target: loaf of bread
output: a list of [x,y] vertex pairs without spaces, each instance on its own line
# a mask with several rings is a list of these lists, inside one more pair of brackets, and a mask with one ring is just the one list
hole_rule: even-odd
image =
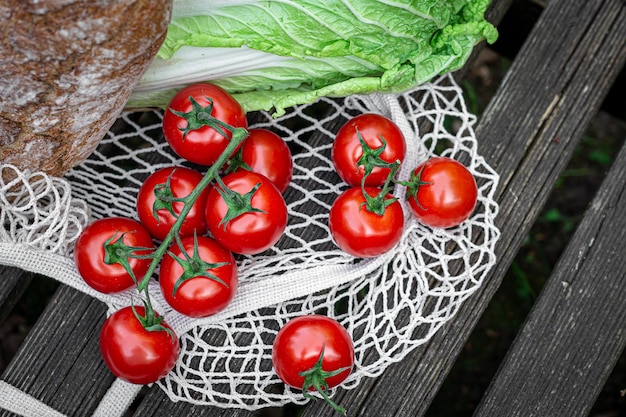
[[163,42],[171,15],[171,0],[3,0],[0,6],[0,69],[0,162],[12,164],[23,170],[42,171],[52,175],[61,175],[87,158],[94,150],[121,112],[133,88],[145,71]]

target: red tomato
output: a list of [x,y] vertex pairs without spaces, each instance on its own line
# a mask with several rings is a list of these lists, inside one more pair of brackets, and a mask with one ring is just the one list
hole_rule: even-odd
[[181,89],[171,100],[163,116],[163,129],[164,137],[176,154],[189,161],[202,165],[212,165],[228,145],[233,133],[227,129],[208,125],[206,120],[212,117],[232,127],[239,128],[247,128],[247,121],[245,112],[238,102],[227,92],[216,85],[205,83],[197,83]]
[[237,169],[248,169],[261,174],[265,176],[274,183],[281,193],[287,189],[291,181],[293,170],[293,162],[291,153],[289,147],[281,137],[274,132],[264,129],[250,129],[248,137],[244,141],[240,151],[239,159],[236,163],[243,166]]
[[[209,191],[206,206],[206,220],[210,231],[214,238],[223,246],[235,253],[252,255],[262,252],[274,245],[280,238],[285,230],[288,218],[286,204],[280,192],[272,182],[263,175],[249,171],[239,171],[227,175],[222,180],[228,192],[235,192],[239,207],[249,211],[230,219],[235,211],[230,209],[220,191],[222,187],[218,184]],[[255,186],[259,187],[253,192]]]
[[[177,219],[184,206],[183,202],[171,202],[163,201],[160,197],[157,202],[157,195],[172,198],[183,198],[188,196],[203,178],[200,173],[192,169],[184,167],[168,167],[157,171],[149,176],[140,187],[137,197],[136,206],[139,219],[152,235],[158,239],[163,240],[166,236]],[[204,207],[208,191],[206,188],[196,201],[185,218],[178,235],[183,236],[193,235],[194,231],[200,235],[206,233],[207,228],[204,216]],[[169,179],[169,190],[167,185]]]
[[[135,250],[134,255],[149,255],[154,248],[151,236],[145,228],[138,222],[129,218],[117,217],[96,220],[85,228],[77,240],[74,249],[74,258],[79,273],[89,286],[103,293],[113,293],[125,290],[134,286],[134,281],[122,264],[115,262],[115,253],[121,255],[122,262],[126,260],[136,279],[140,281],[149,268],[152,259],[141,259],[129,257],[133,249],[120,247],[121,244],[131,247],[140,248],[149,248],[149,250]],[[108,256],[105,247],[107,240],[109,249],[112,253]]]
[[[174,367],[179,351],[179,344],[178,339],[168,325],[161,321],[161,325],[170,332],[163,330],[147,330],[133,312],[130,306],[117,311],[107,318],[101,330],[100,339],[100,349],[104,361],[114,375],[128,382],[136,384],[147,384],[155,382],[165,376]],[[136,311],[140,316],[145,316],[145,308],[141,306],[134,306]]]
[[170,306],[179,312],[191,317],[206,317],[224,309],[230,303],[236,292],[238,284],[237,266],[232,253],[210,238],[200,236],[195,239],[197,246],[194,245],[194,237],[187,237],[180,240],[189,258],[183,254],[179,245],[175,242],[168,250],[169,255],[164,257],[161,262],[159,276],[159,283],[163,296]]
[[[366,113],[354,117],[340,128],[332,145],[331,158],[338,174],[344,182],[352,186],[359,186],[365,173],[365,167],[361,159],[365,153],[358,134],[374,153],[371,157],[365,157],[364,159],[376,158],[384,164],[390,164],[404,159],[406,152],[406,145],[404,137],[398,126],[391,120],[381,115],[372,113]],[[365,181],[365,185],[372,186],[382,186],[391,171],[390,167],[374,166]]]
[[[331,207],[329,217],[329,226],[332,237],[339,248],[356,257],[368,258],[379,256],[394,247],[399,241],[402,235],[404,224],[404,217],[401,204],[396,200],[386,207],[382,216],[369,210],[366,206],[366,200],[361,187],[353,187],[340,194]],[[380,193],[381,189],[374,187],[365,187],[365,191],[369,196],[374,197]],[[389,200],[393,198],[392,194],[387,194],[384,199]]]
[[408,202],[412,212],[420,222],[433,227],[444,228],[457,226],[469,217],[474,210],[477,202],[477,185],[474,177],[466,167],[457,161],[446,157],[434,157],[421,164],[413,171],[411,181],[414,185],[410,187],[407,193]]
[[[320,315],[310,315],[294,318],[279,330],[273,345],[272,360],[275,371],[280,379],[286,384],[305,392],[317,389],[321,392],[341,384],[350,374],[354,365],[354,349],[352,340],[350,335],[342,325],[334,319]],[[314,384],[315,376],[306,377],[301,373],[317,374],[318,382],[325,381],[326,386]],[[332,376],[323,378],[322,371],[336,373]],[[337,406],[328,399],[333,407]]]

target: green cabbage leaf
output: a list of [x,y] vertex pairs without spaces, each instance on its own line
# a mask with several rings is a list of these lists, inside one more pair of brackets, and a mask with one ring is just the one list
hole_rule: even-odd
[[400,92],[432,79],[437,75],[458,69],[464,64],[475,45],[482,40],[492,43],[497,39],[497,31],[483,16],[491,0],[174,0],[173,13],[166,38],[157,56],[136,87],[126,108],[151,107],[165,107],[173,95],[183,86],[196,82],[209,82],[219,85],[234,95],[246,111],[266,110],[280,116],[290,106],[312,102],[321,96],[338,97],[376,92]]

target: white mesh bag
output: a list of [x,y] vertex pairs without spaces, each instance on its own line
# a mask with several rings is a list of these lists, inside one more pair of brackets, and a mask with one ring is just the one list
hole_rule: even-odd
[[[257,256],[238,256],[240,287],[234,300],[224,311],[205,319],[194,319],[182,316],[167,306],[155,281],[149,285],[153,305],[180,336],[181,354],[174,370],[157,384],[171,399],[218,406],[253,409],[307,401],[300,392],[284,386],[272,370],[271,355],[273,340],[279,328],[293,317],[314,313],[326,314],[340,321],[353,337],[356,359],[354,371],[341,387],[355,390],[362,378],[378,376],[391,363],[403,359],[409,351],[426,342],[442,325],[453,319],[461,304],[477,290],[495,261],[494,249],[499,233],[493,222],[499,208],[493,199],[499,177],[477,152],[477,142],[473,128],[476,118],[468,112],[460,89],[448,74],[402,95],[377,94],[339,99],[321,99],[314,104],[295,107],[277,120],[262,112],[253,126],[271,128],[287,140],[294,153],[294,178],[285,194],[290,220],[284,236],[273,248]],[[72,263],[73,243],[87,222],[107,216],[125,216],[135,218],[134,201],[139,185],[151,172],[171,164],[186,165],[169,148],[161,136],[161,112],[124,113],[90,159],[61,178],[22,172],[8,165],[0,166],[3,173],[12,172],[16,180],[0,184],[1,219],[4,227],[0,229],[0,262],[48,275],[107,303],[110,313],[138,299],[135,289],[112,295],[99,294],[84,284]],[[340,251],[331,240],[327,224],[328,212],[333,201],[346,186],[333,170],[329,152],[337,129],[353,115],[365,112],[378,112],[391,118],[399,125],[407,140],[408,154],[397,176],[405,181],[414,167],[430,156],[445,155],[462,161],[476,177],[479,186],[478,205],[472,216],[458,227],[444,230],[421,226],[405,207],[406,222],[402,241],[391,251],[374,259],[356,259]],[[399,186],[393,191],[404,204],[404,188]]]

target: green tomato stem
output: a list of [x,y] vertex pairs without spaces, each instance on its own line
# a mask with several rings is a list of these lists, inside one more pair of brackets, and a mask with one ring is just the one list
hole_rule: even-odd
[[316,398],[307,392],[312,386],[334,410],[342,414],[346,415],[346,410],[342,407],[334,402],[332,400],[328,394],[329,385],[326,381],[327,378],[338,375],[351,369],[351,367],[345,367],[330,371],[325,371],[322,366],[324,357],[325,345],[323,345],[319,357],[314,366],[307,370],[299,373],[300,376],[304,377],[304,381],[302,389],[303,395],[305,398],[314,399]]
[[361,188],[363,195],[366,200],[363,204],[366,208],[369,211],[380,216],[383,216],[387,207],[395,202],[398,198],[385,199],[386,195],[391,191],[394,178],[400,166],[400,161],[397,161],[392,164],[390,173],[389,173],[381,190],[376,197],[371,197],[366,191],[365,182],[367,175],[363,177],[361,184]]
[[376,167],[383,168],[392,168],[395,163],[391,163],[384,161],[381,157],[382,153],[386,150],[387,143],[382,134],[378,134],[381,141],[381,146],[375,149],[369,146],[362,136],[359,130],[356,129],[357,136],[362,148],[362,155],[357,162],[357,168],[363,165],[364,173],[364,177],[368,176]]
[[212,280],[228,287],[227,283],[214,274],[213,274],[208,271],[224,266],[229,265],[229,262],[209,263],[200,258],[198,251],[198,244],[197,235],[194,230],[194,251],[192,256],[189,255],[179,236],[176,236],[176,240],[181,252],[182,257],[178,257],[172,252],[167,253],[183,268],[183,272],[176,282],[172,292],[172,296],[175,296],[178,289],[185,281],[201,276]]
[[406,187],[407,187],[406,199],[414,198],[416,203],[421,209],[425,210],[418,200],[417,195],[420,187],[424,185],[432,185],[432,182],[426,182],[421,179],[422,173],[424,169],[424,164],[421,168],[418,172],[412,172],[409,181],[397,181],[395,182]]
[[189,132],[196,130],[204,126],[207,126],[212,128],[223,136],[227,137],[227,131],[233,132],[233,127],[211,115],[214,105],[212,98],[205,97],[209,103],[205,108],[200,104],[191,96],[188,97],[192,105],[192,109],[188,112],[183,112],[169,109],[172,113],[186,120],[187,122],[187,126],[183,128],[179,128],[183,133],[183,141]]
[[154,252],[154,257],[146,273],[139,283],[137,288],[140,293],[146,291],[149,282],[158,264],[165,254],[168,248],[181,228],[183,222],[194,204],[207,186],[210,185],[211,181],[216,178],[221,168],[226,162],[230,156],[246,138],[248,134],[247,128],[234,128],[232,131],[232,137],[228,145],[215,162],[207,171],[200,182],[189,195],[181,200],[184,205],[176,221],[162,242]]

